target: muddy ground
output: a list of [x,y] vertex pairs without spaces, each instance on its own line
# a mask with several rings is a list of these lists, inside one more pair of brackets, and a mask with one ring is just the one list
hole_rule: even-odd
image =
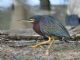
[[[28,41],[22,41],[11,43],[6,43],[8,44],[2,43],[0,43],[0,60],[80,60],[80,41],[76,42],[74,41],[70,41],[70,43],[66,43],[63,41],[58,41],[56,40],[52,46],[50,50],[50,54],[48,55],[45,54],[46,48],[47,50],[48,45],[43,46],[45,47],[37,48],[32,48],[28,46],[32,46],[30,45],[35,44],[37,43],[34,41],[31,43]],[[17,33],[19,32],[19,36],[20,34],[23,35],[28,34],[33,35],[31,34],[35,35],[35,34],[32,30],[28,30],[33,32],[30,33],[30,32],[25,33],[24,31],[20,32],[18,30]],[[12,35],[14,35],[13,33]]]
[[23,47],[10,47],[7,45],[2,44],[4,45],[0,45],[0,60],[80,60],[80,45],[79,41],[76,45],[76,42],[66,43],[61,43],[58,41],[59,42],[55,42],[54,47],[52,50],[54,50],[50,52],[50,55],[45,55],[45,50],[46,50],[48,45],[47,44],[45,48],[32,48],[27,46]]

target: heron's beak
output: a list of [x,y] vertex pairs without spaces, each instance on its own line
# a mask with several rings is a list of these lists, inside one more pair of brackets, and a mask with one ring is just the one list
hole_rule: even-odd
[[[34,21],[34,19],[30,19],[24,20],[25,19],[21,20],[21,21],[22,21],[25,22],[29,22],[33,23]],[[19,22],[20,20],[16,20]]]

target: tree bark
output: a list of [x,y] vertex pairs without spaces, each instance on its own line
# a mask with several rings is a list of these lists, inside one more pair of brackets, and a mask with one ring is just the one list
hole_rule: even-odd
[[44,10],[51,10],[51,5],[49,0],[40,0],[40,8]]
[[[26,25],[25,24],[28,24],[26,22],[23,22],[22,20],[25,20],[28,14],[28,11],[29,11],[28,8],[27,8],[28,6],[25,6],[24,2],[22,2],[21,0],[13,0],[13,7],[12,8],[13,10],[12,10],[12,17],[11,18],[12,20],[11,20],[11,26],[10,26],[10,29],[11,31],[20,30],[20,29],[25,29],[26,28]],[[13,8],[14,8],[14,9]]]

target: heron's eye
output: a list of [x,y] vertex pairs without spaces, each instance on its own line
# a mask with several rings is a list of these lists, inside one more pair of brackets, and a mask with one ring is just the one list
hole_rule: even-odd
[[35,21],[35,19],[28,19],[31,21]]
[[31,19],[29,20],[33,20],[35,19]]

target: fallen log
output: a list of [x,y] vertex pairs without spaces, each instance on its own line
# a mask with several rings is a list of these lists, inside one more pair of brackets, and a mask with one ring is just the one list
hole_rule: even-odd
[[[43,36],[36,35],[28,36],[22,35],[18,35],[14,34],[16,35],[11,35],[8,33],[0,33],[0,42],[3,43],[4,43],[12,47],[21,47],[35,44],[37,40],[38,41],[42,41],[49,40],[46,38],[41,37]],[[80,39],[80,35],[74,36],[74,39],[69,40],[70,43],[72,40],[72,42],[79,41]],[[62,40],[62,38],[56,38],[56,40]]]
[[0,32],[0,37],[1,35],[2,39],[5,38],[7,40],[18,40],[16,41],[21,40],[43,40],[43,37],[38,35],[34,35],[30,36],[26,35],[28,36],[23,35],[19,35],[13,34],[15,35],[10,35],[10,33],[2,32]]
[[41,36],[36,36],[38,35],[34,36],[35,35],[31,36],[20,36],[14,35],[16,36],[9,36],[9,35],[5,37],[8,39],[15,40],[19,41],[17,40],[43,40],[43,37]]
[[[48,40],[48,38],[43,38],[42,36],[36,35],[29,36],[27,35],[28,36],[24,35],[18,35],[14,34],[16,35],[11,35],[8,33],[1,33],[0,31],[0,37],[1,35],[3,39],[4,38],[6,40],[12,40],[16,41],[25,40]],[[80,40],[80,34],[73,36],[73,39],[70,39],[74,41],[76,40]],[[56,40],[61,40],[63,38],[56,38]]]

